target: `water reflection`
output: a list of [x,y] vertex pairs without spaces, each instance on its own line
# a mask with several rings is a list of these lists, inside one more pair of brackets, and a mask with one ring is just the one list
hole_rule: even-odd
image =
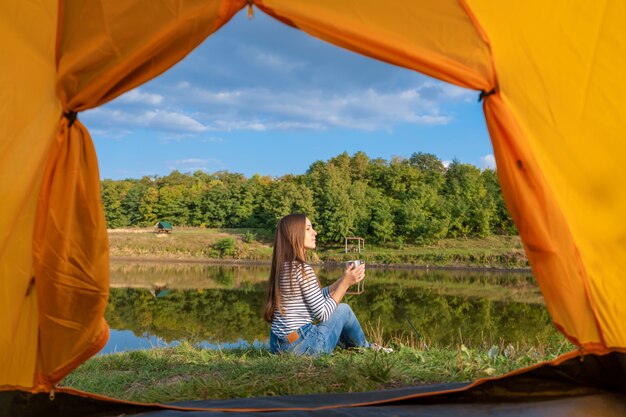
[[[99,353],[106,354],[133,350],[172,347],[180,345],[181,340],[168,341],[158,336],[147,333],[137,336],[132,330],[111,330],[109,340],[107,344]],[[257,340],[251,343],[243,339],[229,343],[213,343],[202,341],[195,344],[198,346],[207,349],[223,349],[244,348],[252,346],[258,348],[267,346],[267,343],[263,343]]]
[[[386,338],[411,336],[424,339],[430,344],[446,345],[459,341],[471,345],[546,341],[557,335],[532,276],[528,273],[498,273],[482,271],[459,271],[369,268],[364,293],[345,297],[365,327],[382,329]],[[112,330],[112,337],[104,352],[169,345],[184,340],[202,344],[208,348],[246,346],[249,342],[259,346],[267,342],[268,326],[261,318],[269,266],[224,266],[193,264],[113,264],[111,269],[111,292],[106,317]],[[324,268],[317,271],[322,282],[339,277],[342,270],[335,268]],[[129,332],[136,338],[133,345]]]
[[[370,267],[367,270],[366,288],[371,284],[394,286],[432,288],[441,293],[466,295],[500,300],[519,301],[527,303],[544,303],[531,273],[467,270],[417,269],[386,269]],[[138,288],[147,289],[155,294],[166,289],[233,289],[264,290],[267,277],[269,273],[269,266],[213,265],[186,263],[177,264],[168,262],[159,264],[149,263],[111,263],[111,288]],[[320,280],[324,283],[332,282],[341,275],[341,269],[334,267],[315,268]]]

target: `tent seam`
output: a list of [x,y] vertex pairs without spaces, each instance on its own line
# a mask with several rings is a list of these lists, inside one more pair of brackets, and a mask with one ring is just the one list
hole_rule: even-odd
[[487,46],[489,53],[491,68],[493,76],[493,84],[490,86],[493,88],[486,90],[488,91],[492,90],[499,91],[499,85],[497,73],[496,71],[494,55],[490,39],[486,32],[480,23],[470,7],[465,0],[459,0],[459,3],[463,9],[466,13],[471,22],[478,33]]

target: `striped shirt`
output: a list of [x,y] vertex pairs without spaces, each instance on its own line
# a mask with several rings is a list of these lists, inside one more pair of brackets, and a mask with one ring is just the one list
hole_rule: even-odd
[[325,322],[336,309],[337,305],[335,301],[330,295],[328,287],[321,289],[313,269],[307,264],[302,265],[298,262],[292,262],[293,272],[293,278],[290,279],[291,271],[289,263],[285,262],[281,271],[280,282],[281,299],[283,308],[282,313],[276,308],[270,330],[277,336],[283,338],[304,325],[311,323],[315,318]]

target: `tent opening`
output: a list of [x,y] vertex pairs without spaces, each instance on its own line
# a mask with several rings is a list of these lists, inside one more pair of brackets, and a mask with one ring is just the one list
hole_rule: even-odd
[[[99,114],[149,132],[154,127],[187,134],[165,136],[183,145],[195,134],[226,132],[220,136],[201,136],[209,142],[225,144],[244,128],[257,137],[278,120],[274,133],[296,127],[313,131],[349,126],[356,121],[361,130],[375,132],[390,114],[395,135],[411,124],[443,122],[446,118],[445,105],[436,113],[427,105],[417,114],[412,104],[459,92],[436,83],[398,95],[404,88],[400,77],[391,94],[382,94],[384,82],[357,96],[347,95],[344,85],[335,88],[335,102],[322,93],[286,110],[262,95],[263,91],[211,91],[198,95],[189,81],[173,85],[177,92],[190,88],[178,104],[142,85],[164,72],[224,25],[248,4],[291,26],[336,45],[480,93],[502,191],[555,327],[580,350],[500,379],[481,380],[435,393],[417,388],[354,401],[348,406],[381,404],[446,394],[461,402],[492,387],[487,397],[496,402],[511,397],[498,390],[521,380],[525,399],[585,391],[613,410],[623,403],[623,354],[626,331],[619,320],[626,311],[619,299],[625,289],[621,274],[624,265],[622,216],[625,201],[618,173],[623,115],[618,99],[626,93],[626,85],[616,76],[626,64],[620,25],[626,12],[617,2],[607,2],[603,8],[586,7],[583,13],[571,13],[570,6],[526,4],[515,9],[478,0],[440,2],[352,3],[257,0],[182,1],[148,5],[142,0],[129,1],[122,9],[110,3],[68,2],[33,1],[26,7],[3,4],[0,43],[16,63],[2,66],[0,82],[13,87],[0,92],[5,162],[0,180],[5,199],[0,265],[2,271],[0,312],[10,325],[0,329],[0,401],[4,406],[26,411],[39,407],[63,415],[65,400],[55,402],[55,384],[104,346],[110,331],[104,317],[109,297],[110,250],[107,223],[131,220],[105,213],[101,198],[110,197],[101,179],[92,135],[82,120]],[[374,219],[366,225],[374,238],[387,243],[395,214],[410,215],[411,209],[394,207],[393,197],[416,192],[406,185],[438,180],[420,174],[443,162],[428,153],[411,154],[408,160],[369,161],[366,153],[339,153],[309,167],[311,189],[286,208],[311,209],[326,228],[324,239],[344,237],[364,211]],[[251,118],[243,127],[229,113],[207,116],[186,106],[190,100],[215,102],[215,111],[243,101],[248,106],[231,109],[238,117],[261,106],[276,113],[300,116],[300,120]],[[310,202],[318,189],[327,192],[347,182],[338,174],[343,167],[350,175],[350,195],[335,193],[334,207],[357,208],[341,221]],[[215,189],[227,179],[236,185],[236,214],[244,219],[249,208],[245,176],[208,175],[200,168],[193,175],[212,181]],[[245,49],[268,68],[283,69],[280,81],[288,87],[295,72],[309,61],[295,62]],[[144,216],[168,192],[169,210],[176,211],[176,191],[161,186],[138,212]],[[56,393],[85,405],[120,403],[61,388]],[[442,172],[451,193],[457,184],[444,176],[453,171],[462,177],[473,170],[454,161]],[[125,115],[101,106],[128,91],[121,101],[136,107]],[[481,223],[464,230],[456,215],[435,224],[463,235]],[[371,192],[361,176],[363,166],[386,186]],[[413,205],[427,212],[445,209],[432,194],[417,188],[418,196],[432,197],[429,207]],[[363,65],[346,80],[354,85],[371,75]],[[232,240],[210,247],[224,257],[233,252]],[[300,188],[297,177],[284,189],[274,190],[278,199]],[[344,129],[323,147],[349,142]],[[172,159],[172,166],[207,162],[199,158]],[[224,205],[218,193],[204,199],[205,207]],[[367,207],[349,202],[363,194],[371,202]],[[145,187],[165,184],[160,178],[147,176]],[[277,180],[253,175],[258,187]],[[167,298],[167,287],[151,293],[152,298]],[[174,170],[172,175],[181,183],[189,176]],[[313,147],[301,146],[301,154],[312,153]],[[320,81],[314,77],[304,81],[314,87]],[[611,370],[609,378],[598,377],[604,370]],[[219,409],[234,409],[226,400]],[[166,218],[156,218],[155,224],[171,222]],[[118,138],[128,134],[116,126]],[[421,173],[412,179],[411,167]],[[397,105],[408,102],[402,113]],[[286,92],[279,102],[289,102]],[[575,16],[586,16],[584,25]],[[420,225],[419,215],[410,224]]]
[[[437,301],[446,307],[424,320],[428,307],[409,302],[393,311],[367,313],[365,326],[383,328],[385,343],[394,338],[422,346],[471,347],[509,355],[517,349],[539,349],[553,343],[562,354],[572,347],[552,326],[525,259],[521,242],[504,204],[495,172],[493,153],[478,97],[487,96],[335,47],[259,13],[249,22],[242,12],[176,66],[154,80],[98,108],[84,112],[81,119],[91,131],[99,157],[103,197],[111,244],[113,293],[107,319],[117,324],[102,352],[176,344],[187,339],[211,348],[267,345],[268,330],[258,311],[265,294],[258,290],[245,321],[259,321],[248,333],[225,332],[206,323],[203,339],[183,331],[190,320],[200,322],[209,306],[172,321],[180,326],[158,327],[158,307],[175,298],[161,290],[190,291],[212,286],[201,279],[222,281],[220,290],[240,285],[241,268],[197,270],[177,265],[146,268],[145,261],[168,261],[168,238],[158,238],[153,252],[137,258],[141,266],[118,261],[133,255],[120,249],[140,226],[151,239],[153,224],[164,221],[179,228],[231,229],[236,241],[251,233],[268,245],[276,220],[291,212],[305,212],[319,231],[324,251],[330,252],[348,236],[364,236],[375,252],[383,250],[398,262],[417,267],[410,281],[448,280],[447,296]],[[446,264],[433,258],[410,259],[438,243],[461,238],[486,247],[482,253],[497,249],[488,246],[508,242],[510,252],[473,265],[493,267],[500,256],[519,257],[501,267],[517,267],[525,272],[452,272],[438,269]],[[121,296],[130,279],[145,295],[133,294],[137,309],[154,318],[138,326],[135,318],[112,314],[130,300]],[[502,289],[483,300],[470,295],[484,290],[484,285],[472,288],[466,293],[455,291],[453,282],[501,283]],[[510,296],[506,286],[522,285],[527,294],[505,309],[499,305]],[[375,280],[395,281],[381,271],[372,270],[373,292],[384,290]],[[262,287],[268,271],[260,270],[253,281],[257,288]],[[152,309],[145,310],[144,299],[159,296]],[[168,277],[189,273],[190,279],[168,282]],[[458,267],[473,262],[467,257],[447,266]],[[479,316],[495,316],[481,328]],[[330,279],[338,271],[321,271],[322,277]],[[357,304],[375,302],[365,294]],[[395,275],[395,280],[406,284],[407,275]],[[463,313],[462,303],[470,303],[472,312]],[[373,265],[380,267],[385,264],[370,255]],[[514,317],[525,306],[532,312]],[[322,201],[337,201],[343,206],[335,207]],[[236,256],[233,251],[224,262],[231,262]],[[213,245],[204,240],[205,249],[212,250]]]

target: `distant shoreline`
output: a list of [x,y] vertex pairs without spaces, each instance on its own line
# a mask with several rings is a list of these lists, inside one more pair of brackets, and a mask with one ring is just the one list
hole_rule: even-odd
[[[385,244],[366,243],[366,250],[359,252],[354,250],[346,252],[344,245],[339,243],[323,245],[310,253],[310,263],[327,267],[338,266],[349,260],[360,259],[373,268],[426,270],[431,269],[499,271],[498,270],[529,272],[530,268],[519,236],[500,235],[483,238],[467,238],[445,239],[422,245],[399,242],[389,242]],[[272,239],[259,231],[254,233],[247,229],[213,229],[189,228],[175,231],[169,234],[157,234],[147,229],[109,231],[110,257],[113,262],[149,262],[158,263],[177,262],[216,265],[270,265],[272,257]]]

